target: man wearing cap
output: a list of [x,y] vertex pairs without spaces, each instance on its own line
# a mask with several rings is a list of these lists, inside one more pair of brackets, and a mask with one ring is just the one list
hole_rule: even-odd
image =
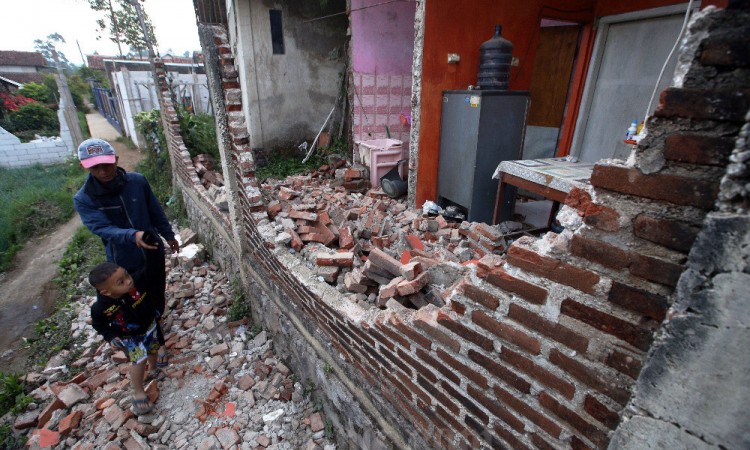
[[[108,261],[112,261],[124,268],[133,276],[144,269],[154,284],[152,292],[159,296],[160,312],[164,312],[164,293],[166,282],[164,247],[159,235],[163,237],[173,252],[179,251],[179,246],[165,213],[145,177],[139,173],[128,172],[117,166],[118,157],[112,145],[102,139],[90,138],[81,143],[78,148],[78,156],[80,163],[89,173],[83,186],[74,196],[74,205],[86,227],[103,240]],[[160,362],[166,361],[162,355]]]

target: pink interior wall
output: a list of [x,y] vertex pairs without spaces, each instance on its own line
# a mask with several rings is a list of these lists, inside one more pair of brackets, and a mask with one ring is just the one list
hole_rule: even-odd
[[[410,111],[411,99],[412,65],[414,38],[414,20],[416,4],[412,2],[396,2],[375,6],[383,0],[352,0],[351,24],[352,34],[352,65],[354,94],[353,123],[353,137],[355,141],[385,138],[387,125],[392,138],[402,140],[408,147],[409,127],[401,124],[401,114]],[[365,9],[359,8],[373,6]]]

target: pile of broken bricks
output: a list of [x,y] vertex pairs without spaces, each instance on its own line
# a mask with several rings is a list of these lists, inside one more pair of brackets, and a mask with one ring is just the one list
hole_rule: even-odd
[[331,450],[335,448],[325,436],[325,416],[316,409],[304,388],[274,352],[273,343],[265,331],[251,331],[247,318],[233,322],[226,316],[232,294],[228,276],[217,267],[204,261],[205,253],[200,244],[190,243],[195,237],[188,229],[179,234],[184,249],[168,262],[167,297],[169,307],[163,322],[170,358],[165,380],[147,380],[146,393],[156,406],[150,414],[135,416],[130,410],[132,391],[128,376],[129,366],[123,353],[104,343],[91,327],[89,309],[95,297],[86,295],[71,301],[76,313],[71,329],[81,355],[68,366],[64,364],[66,350],[51,358],[45,369],[22,377],[28,386],[36,388],[29,393],[33,400],[26,410],[11,420],[16,433],[28,437],[26,448],[35,449],[45,448],[87,450],[100,449],[238,449]]
[[493,226],[483,223],[451,220],[440,214],[427,213],[417,209],[408,209],[404,200],[390,198],[380,190],[369,190],[364,193],[348,191],[341,180],[352,168],[334,169],[339,173],[333,179],[321,177],[320,173],[330,173],[332,167],[324,166],[312,174],[288,177],[284,180],[268,180],[260,186],[268,202],[267,212],[276,235],[265,237],[278,246],[287,246],[314,263],[320,280],[339,287],[339,291],[353,294],[363,303],[383,309],[390,298],[408,307],[418,308],[429,303],[439,306],[444,304],[428,269],[445,263],[468,264],[486,255],[503,255],[511,241],[525,234],[519,222],[506,222]]
[[193,165],[200,181],[206,190],[209,198],[221,211],[228,212],[228,200],[224,185],[225,185],[223,174],[219,171],[215,170],[215,160],[210,154],[201,154],[192,158]]

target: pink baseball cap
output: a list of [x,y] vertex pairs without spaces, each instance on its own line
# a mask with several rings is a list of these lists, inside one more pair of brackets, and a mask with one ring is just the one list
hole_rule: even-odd
[[114,148],[106,141],[96,138],[91,138],[82,142],[78,148],[78,157],[81,163],[84,168],[89,168],[99,164],[112,164],[116,162],[116,153]]

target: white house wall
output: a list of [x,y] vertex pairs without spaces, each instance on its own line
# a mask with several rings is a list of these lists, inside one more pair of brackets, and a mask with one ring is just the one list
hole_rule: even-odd
[[[252,146],[273,149],[295,148],[303,141],[312,142],[336,102],[345,69],[348,18],[345,14],[322,20],[309,21],[335,11],[346,11],[346,4],[342,1],[329,2],[328,9],[322,12],[319,2],[263,1],[259,0],[243,1],[236,0],[229,9],[230,22],[234,21],[236,28],[230,25],[230,38],[237,52],[237,64],[243,91],[243,106],[248,122]],[[285,54],[273,54],[269,13],[271,9],[281,10]]]

